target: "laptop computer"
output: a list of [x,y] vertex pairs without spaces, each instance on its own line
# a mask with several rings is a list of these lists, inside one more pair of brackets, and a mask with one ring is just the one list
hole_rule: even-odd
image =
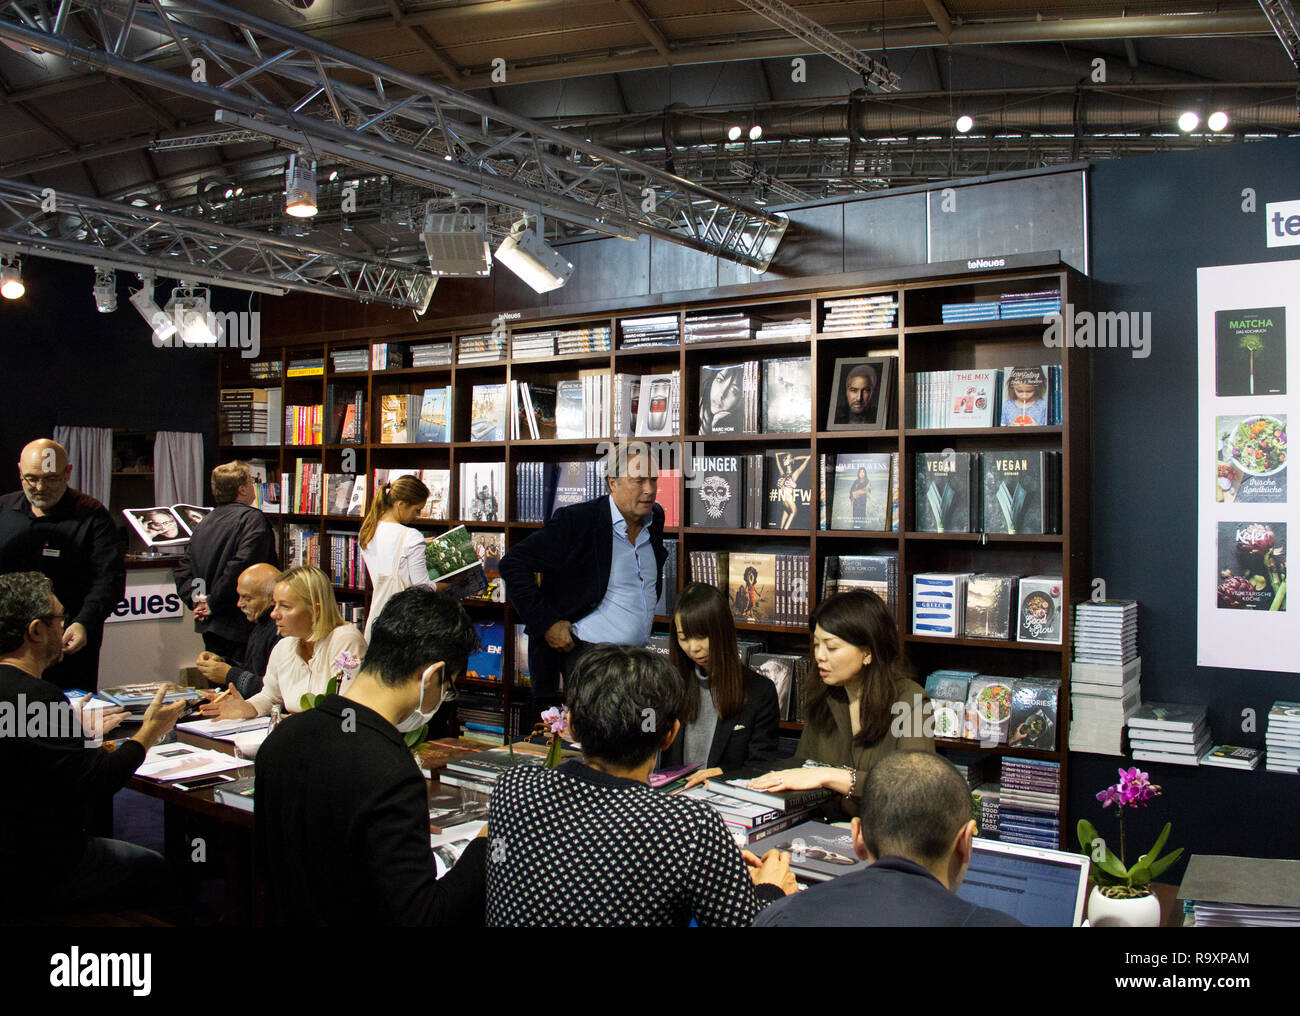
[[1088,891],[1089,859],[1086,855],[999,841],[974,838],[971,863],[956,895],[969,902],[1008,914],[1026,925],[1044,927],[1076,927],[1081,925]]

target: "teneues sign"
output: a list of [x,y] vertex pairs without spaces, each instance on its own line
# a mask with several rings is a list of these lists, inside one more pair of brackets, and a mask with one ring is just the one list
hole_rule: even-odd
[[128,585],[125,596],[106,619],[106,623],[116,622],[180,618],[184,617],[184,606],[172,583],[143,583],[138,585]]
[[1266,226],[1267,246],[1271,248],[1283,246],[1300,245],[1300,199],[1282,202],[1274,202],[1266,204]]

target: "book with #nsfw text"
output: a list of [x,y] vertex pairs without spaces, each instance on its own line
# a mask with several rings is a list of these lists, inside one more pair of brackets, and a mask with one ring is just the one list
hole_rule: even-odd
[[806,530],[810,527],[812,500],[812,458],[810,449],[779,449],[765,451],[764,456],[764,468],[766,479],[763,495],[765,508],[764,527],[771,529]]

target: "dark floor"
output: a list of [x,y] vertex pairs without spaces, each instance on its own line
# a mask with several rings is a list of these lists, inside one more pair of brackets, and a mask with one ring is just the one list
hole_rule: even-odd
[[[163,805],[161,800],[123,788],[113,798],[113,837],[153,849],[165,855]],[[197,881],[191,888],[190,919],[194,925],[209,926],[217,924],[221,916],[225,899],[225,883],[223,878],[208,878]]]

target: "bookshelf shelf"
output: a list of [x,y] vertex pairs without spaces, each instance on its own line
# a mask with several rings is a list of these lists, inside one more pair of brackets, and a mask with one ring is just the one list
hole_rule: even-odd
[[[675,434],[626,438],[702,455],[742,456],[767,450],[807,449],[812,458],[810,524],[799,530],[665,526],[665,536],[678,542],[677,589],[692,579],[691,551],[784,553],[787,545],[806,553],[809,610],[819,602],[828,556],[897,553],[897,636],[920,668],[965,668],[1008,677],[1059,676],[1057,750],[1046,753],[946,739],[940,747],[1060,763],[1062,800],[1068,798],[1069,647],[1073,636],[1069,605],[1089,596],[1090,350],[1046,347],[1041,317],[941,324],[942,304],[1000,299],[1000,294],[1060,289],[1061,305],[1087,306],[1086,280],[1060,262],[1039,255],[1017,270],[967,271],[965,261],[942,269],[922,265],[913,278],[882,282],[878,274],[756,282],[741,289],[672,294],[671,300],[632,298],[577,318],[562,313],[506,322],[508,342],[548,329],[609,325],[613,346],[624,340],[622,325],[632,317],[676,318],[678,342],[540,358],[518,358],[250,380],[244,363],[221,364],[220,387],[279,388],[284,406],[322,404],[329,438],[329,386],[364,395],[367,438],[381,435],[380,397],[446,386],[454,388],[448,442],[221,446],[222,453],[267,457],[267,472],[287,471],[292,485],[296,458],[336,473],[354,450],[357,470],[372,478],[376,469],[449,469],[448,511],[461,511],[460,465],[501,462],[506,473],[499,499],[502,516],[532,510],[519,498],[522,462],[591,460],[605,438],[547,439],[471,440],[471,387],[520,381],[545,387],[592,369],[629,374],[680,374],[680,408]],[[1061,452],[1060,533],[1040,535],[922,533],[905,528],[916,523],[914,455],[950,447],[966,452],[1002,448]],[[1062,575],[1062,645],[912,635],[912,578],[917,572],[980,572]],[[1062,426],[915,429],[915,379],[921,372],[999,368],[1011,364],[1060,365]],[[745,361],[809,356],[812,382],[811,433],[698,435],[701,367]],[[864,451],[898,456],[897,518],[904,530],[817,530],[821,480],[818,458]],[[329,357],[331,352],[396,344],[408,363],[413,343],[448,342],[494,330],[492,313],[461,318],[433,337],[418,323],[346,332],[329,339],[319,333],[264,338],[268,357]],[[827,430],[836,360],[895,355],[891,408],[881,419],[885,429]],[[815,329],[807,337],[687,342],[685,324],[700,315],[747,313],[755,325],[803,318]],[[527,691],[516,684],[514,626],[520,620],[508,602],[463,600],[475,620],[501,622],[506,630],[503,681],[475,683],[474,690],[500,692],[507,713]],[[830,301],[884,295],[898,301],[892,327],[846,331],[824,330]],[[463,524],[474,532],[503,533],[507,549],[541,527],[539,522],[415,519],[412,524],[426,533]],[[743,636],[780,652],[807,640],[806,626],[738,623]],[[295,513],[276,516],[280,529],[317,530],[328,564],[326,531],[360,522],[358,517]],[[678,519],[689,519],[691,490],[679,487]],[[671,626],[670,618],[659,617],[656,632]],[[797,731],[802,725],[787,721],[781,729]]]

